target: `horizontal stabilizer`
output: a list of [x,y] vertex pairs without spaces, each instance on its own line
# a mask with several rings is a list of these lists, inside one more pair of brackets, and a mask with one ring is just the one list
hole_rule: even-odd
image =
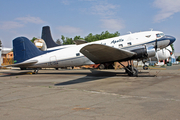
[[88,45],[83,47],[83,48],[79,51],[83,54],[89,59],[95,63],[97,64],[99,63],[112,62],[124,60],[128,58],[130,58],[137,53],[132,52],[127,50],[114,48],[106,45],[98,44],[90,44]]
[[84,40],[83,40],[74,40],[75,44],[78,45],[83,44],[88,42]]
[[31,60],[33,61],[28,61],[20,63],[10,65],[4,66],[7,67],[27,67],[32,65],[38,62],[38,60]]

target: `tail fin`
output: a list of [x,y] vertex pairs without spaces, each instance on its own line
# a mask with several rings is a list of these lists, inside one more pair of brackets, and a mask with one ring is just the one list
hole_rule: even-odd
[[44,26],[42,30],[42,34],[41,38],[44,40],[47,46],[47,48],[49,48],[58,46],[60,45],[56,44],[52,38],[50,30],[50,27],[48,26]]
[[14,63],[19,63],[29,59],[35,57],[44,53],[44,52],[39,50],[30,40],[25,37],[17,37],[19,38],[15,38],[13,41],[13,47],[14,59]]

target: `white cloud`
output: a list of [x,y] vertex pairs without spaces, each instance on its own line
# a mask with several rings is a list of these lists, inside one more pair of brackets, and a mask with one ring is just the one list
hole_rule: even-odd
[[7,21],[5,22],[1,22],[0,27],[0,29],[4,29],[4,30],[17,28],[24,27],[24,24],[18,23],[20,22],[11,21]]
[[156,16],[155,14],[154,21],[155,22],[161,22],[162,20],[166,20],[165,19],[170,17],[174,14],[178,12],[180,12],[180,0],[155,0],[153,4],[154,4],[154,6],[160,9],[160,10]]
[[57,28],[61,33],[66,34],[74,34],[72,35],[77,34],[81,34],[82,32],[83,31],[79,28],[68,26],[60,26]]
[[26,16],[28,17],[23,17],[15,18],[15,20],[13,21],[0,21],[0,29],[8,30],[9,29],[14,29],[23,27],[27,24],[29,23],[40,24],[44,23],[46,22],[42,20],[38,17]]
[[114,5],[106,2],[101,2],[97,3],[91,7],[92,12],[90,13],[100,15],[104,17],[106,17],[111,16],[116,14],[116,12],[115,12],[117,7],[120,7],[118,5]]
[[116,31],[120,30],[124,28],[124,25],[120,19],[102,19],[101,21],[102,23],[101,27],[106,29],[109,30]]
[[78,0],[80,1],[89,2],[96,1],[98,0]]
[[17,20],[21,21],[25,23],[28,23],[41,24],[46,22],[42,20],[38,17],[26,16],[28,17],[21,17],[14,19]]
[[70,3],[70,1],[68,0],[61,0],[61,2],[65,5],[69,5]]

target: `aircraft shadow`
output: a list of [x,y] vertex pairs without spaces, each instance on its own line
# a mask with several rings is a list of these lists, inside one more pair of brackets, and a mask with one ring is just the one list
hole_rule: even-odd
[[[98,71],[93,71],[92,73],[88,73],[87,76],[73,80],[68,81],[55,84],[55,86],[71,85],[74,84],[82,83],[87,82],[94,81],[102,79],[116,76],[119,77],[130,77],[124,72],[108,72],[100,71],[96,72]],[[155,77],[155,75],[150,75],[148,74],[147,76],[147,73],[150,73],[148,72],[139,72],[139,76],[137,77]],[[80,73],[72,73],[74,74],[82,74]],[[146,74],[145,76],[144,73],[146,73]],[[70,74],[71,74],[71,73],[67,73]],[[63,74],[62,72],[61,74]]]
[[32,73],[32,71],[27,71],[29,72],[25,71],[27,72],[20,72],[16,73],[6,72],[0,72],[0,77],[7,77],[21,75],[26,75],[30,73]]

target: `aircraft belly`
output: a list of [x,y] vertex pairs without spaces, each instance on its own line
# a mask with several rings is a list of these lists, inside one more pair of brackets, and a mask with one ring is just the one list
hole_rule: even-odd
[[65,67],[76,66],[80,66],[86,64],[95,64],[92,62],[87,58],[83,56],[83,57],[74,58],[63,60],[58,61],[58,65],[55,67],[59,66],[57,67]]

